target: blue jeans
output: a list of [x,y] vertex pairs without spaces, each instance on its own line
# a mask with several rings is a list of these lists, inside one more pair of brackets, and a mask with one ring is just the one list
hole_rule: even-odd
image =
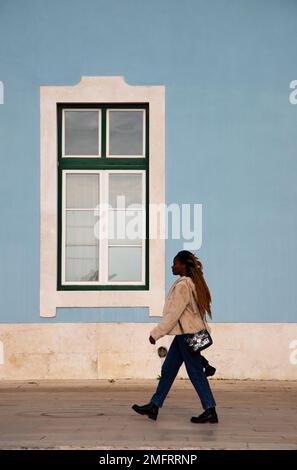
[[182,334],[180,335],[176,335],[172,342],[161,370],[161,377],[155,394],[152,396],[151,401],[158,406],[162,407],[163,403],[182,364],[185,362],[185,366],[190,379],[199,397],[204,410],[217,406],[216,404],[206,376],[203,370],[200,353],[195,353],[191,352],[185,340],[185,338],[189,336],[188,334]]

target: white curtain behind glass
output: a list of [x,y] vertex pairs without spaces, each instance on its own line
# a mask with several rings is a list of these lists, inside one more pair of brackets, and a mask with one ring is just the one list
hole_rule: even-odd
[[[132,173],[121,174],[110,174],[109,179],[109,202],[112,207],[109,211],[109,225],[110,235],[108,243],[108,281],[141,281],[142,275],[142,267],[143,217],[144,213],[143,188],[142,174]],[[122,201],[118,200],[119,195],[123,197]],[[119,208],[119,202],[124,203]]]
[[65,275],[66,281],[71,281],[75,282],[82,281],[99,281],[99,241],[95,236],[94,227],[98,220],[98,216],[94,216],[94,210],[99,203],[99,174],[94,175],[90,174],[66,174],[66,264]]

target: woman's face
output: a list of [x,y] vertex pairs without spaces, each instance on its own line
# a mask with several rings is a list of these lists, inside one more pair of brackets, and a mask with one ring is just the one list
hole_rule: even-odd
[[185,273],[185,268],[186,268],[185,264],[182,264],[180,260],[178,258],[174,258],[173,261],[172,269],[172,273],[175,275],[184,275]]

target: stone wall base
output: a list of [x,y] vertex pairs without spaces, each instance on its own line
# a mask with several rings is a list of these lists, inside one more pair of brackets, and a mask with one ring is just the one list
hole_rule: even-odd
[[[155,326],[151,323],[91,323],[57,324],[0,324],[0,379],[11,380],[52,379],[154,379],[159,375],[164,358],[159,358],[158,349],[162,346],[168,348],[173,337],[168,336],[158,341],[156,345],[151,345],[148,340],[150,330]],[[245,323],[227,324],[217,324],[211,323],[214,345],[203,353],[218,370],[214,378],[230,379],[297,380],[297,324]],[[177,377],[188,377],[183,364]]]

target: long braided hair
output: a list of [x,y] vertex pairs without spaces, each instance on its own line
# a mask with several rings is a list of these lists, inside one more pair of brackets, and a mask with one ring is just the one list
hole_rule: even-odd
[[201,262],[196,255],[186,250],[181,250],[183,251],[179,251],[175,257],[183,264],[185,264],[187,273],[185,274],[190,277],[191,277],[193,281],[196,288],[196,292],[194,294],[199,310],[204,319],[206,312],[211,319],[212,316],[210,302],[211,304],[211,295],[208,287],[204,278],[203,270],[203,266]]

